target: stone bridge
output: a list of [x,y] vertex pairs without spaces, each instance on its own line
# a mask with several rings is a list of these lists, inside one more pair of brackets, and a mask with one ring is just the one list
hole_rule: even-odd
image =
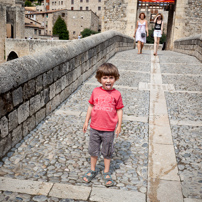
[[[18,200],[29,201],[64,201],[131,202],[202,202],[202,174],[201,170],[202,124],[201,102],[202,98],[202,73],[201,54],[201,36],[182,39],[175,42],[175,50],[179,52],[165,51],[159,52],[159,56],[154,57],[151,50],[143,50],[143,54],[139,55],[133,47],[133,39],[113,30],[84,39],[72,41],[63,46],[53,47],[45,52],[23,57],[0,65],[0,154],[2,158],[0,164],[0,201],[14,201]],[[89,168],[90,162],[88,148],[89,131],[85,136],[82,132],[82,127],[88,105],[88,99],[94,87],[99,85],[92,75],[100,64],[107,61],[114,63],[119,69],[121,77],[114,87],[121,91],[125,107],[121,134],[119,138],[115,140],[115,151],[110,170],[116,183],[114,187],[108,189],[103,186],[102,171],[104,166],[102,157],[99,159],[96,178],[88,185],[83,183],[81,177]],[[188,53],[195,56],[186,55],[178,52]]]

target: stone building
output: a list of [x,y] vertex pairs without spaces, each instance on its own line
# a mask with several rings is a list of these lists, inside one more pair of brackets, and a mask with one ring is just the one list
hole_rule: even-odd
[[62,10],[55,10],[44,12],[37,12],[26,14],[26,18],[27,17],[33,20],[40,22],[43,27],[44,25],[44,31],[45,35],[53,36],[52,35],[52,30],[55,23],[59,15],[63,18],[66,23],[69,34],[70,39],[74,39],[78,38],[78,36],[83,29],[88,28],[95,31],[98,31],[98,22],[99,18],[98,17],[95,13],[90,10],[88,11],[84,10],[69,10],[66,9]]
[[48,4],[47,1],[48,0],[44,0],[41,7],[37,6],[37,10],[44,11],[45,5],[48,5],[49,7],[49,11],[56,10],[60,10],[64,9],[71,10],[92,10],[99,18],[99,31],[101,31],[102,16],[102,12],[104,4],[104,0],[49,0]]
[[4,45],[5,47],[5,40],[7,37],[16,38],[24,38],[24,29],[25,31],[24,24],[24,20],[25,16],[24,12],[24,8],[22,8],[23,2],[19,0],[0,0],[0,63],[4,62],[5,58]]

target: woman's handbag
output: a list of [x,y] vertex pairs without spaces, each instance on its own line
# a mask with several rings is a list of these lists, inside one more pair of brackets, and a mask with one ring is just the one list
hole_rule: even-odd
[[143,38],[147,35],[144,33],[145,32],[141,33],[141,37]]

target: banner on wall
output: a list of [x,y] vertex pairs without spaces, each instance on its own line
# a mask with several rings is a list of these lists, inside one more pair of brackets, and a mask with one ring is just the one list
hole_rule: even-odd
[[175,0],[139,0],[142,2],[148,2],[161,3],[175,3]]

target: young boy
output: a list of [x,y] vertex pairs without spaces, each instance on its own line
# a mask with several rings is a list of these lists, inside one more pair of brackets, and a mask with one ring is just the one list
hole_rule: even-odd
[[89,102],[90,104],[88,108],[86,117],[85,122],[83,126],[83,132],[85,133],[87,129],[89,120],[91,119],[90,130],[89,153],[91,156],[91,169],[83,177],[84,182],[89,183],[96,175],[95,169],[98,157],[100,154],[100,147],[102,142],[101,154],[104,156],[104,163],[105,167],[103,173],[104,178],[105,186],[113,186],[114,183],[111,176],[109,171],[110,167],[110,162],[113,153],[113,149],[114,131],[117,138],[121,130],[122,117],[123,113],[122,109],[124,106],[122,100],[121,93],[117,90],[113,88],[114,83],[119,79],[119,73],[117,68],[113,64],[109,63],[105,63],[99,67],[96,73],[96,77],[98,81],[103,85],[94,89],[90,98]]

